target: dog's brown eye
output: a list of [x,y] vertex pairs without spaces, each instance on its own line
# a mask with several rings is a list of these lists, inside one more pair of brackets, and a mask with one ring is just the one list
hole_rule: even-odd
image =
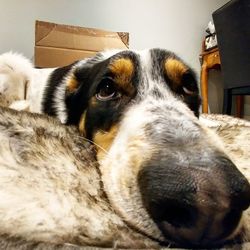
[[97,99],[101,101],[105,101],[113,99],[119,95],[119,94],[116,89],[112,81],[113,80],[106,79],[108,80],[103,80],[100,84],[97,89],[96,96]]

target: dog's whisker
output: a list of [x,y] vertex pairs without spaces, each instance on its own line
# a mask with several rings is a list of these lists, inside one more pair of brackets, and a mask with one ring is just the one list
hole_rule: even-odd
[[107,151],[101,146],[92,140],[85,138],[83,139],[88,142],[89,142],[94,145],[100,149],[107,155],[108,155],[108,151]]

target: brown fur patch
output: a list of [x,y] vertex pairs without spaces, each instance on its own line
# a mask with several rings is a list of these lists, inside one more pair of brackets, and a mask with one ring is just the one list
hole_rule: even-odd
[[98,160],[102,159],[106,154],[105,150],[106,151],[108,151],[117,133],[118,129],[118,125],[116,124],[111,127],[111,128],[108,132],[100,130],[101,131],[97,131],[93,138],[94,143],[101,147],[99,148],[98,146],[97,149],[97,156]]
[[79,83],[74,76],[72,77],[68,80],[66,84],[66,88],[67,92],[71,93],[73,92],[78,88],[79,84]]
[[81,134],[81,135],[86,136],[85,126],[86,112],[86,110],[81,116],[79,124],[78,128],[79,126],[79,130]]
[[121,58],[117,59],[109,65],[109,67],[110,71],[114,74],[115,78],[114,79],[117,84],[126,92],[131,95],[133,94],[135,90],[134,87],[131,82],[131,79],[133,75],[134,71],[134,65],[132,61],[130,59],[126,58]]
[[165,66],[165,70],[167,75],[172,82],[173,82],[174,86],[173,86],[174,88],[178,87],[181,83],[183,75],[184,74],[187,72],[188,68],[186,65],[185,65],[180,61],[176,59],[172,58],[168,59],[167,59],[164,66]]

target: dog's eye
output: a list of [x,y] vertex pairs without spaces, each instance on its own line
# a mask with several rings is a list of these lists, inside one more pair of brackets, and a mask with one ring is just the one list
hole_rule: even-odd
[[193,95],[197,92],[187,89],[189,88],[183,87],[183,91],[188,95]]
[[198,91],[198,89],[196,81],[193,75],[189,73],[187,73],[183,75],[182,80],[183,84],[182,89],[183,93],[190,96],[197,95]]
[[97,99],[101,101],[107,101],[115,98],[119,96],[119,94],[114,85],[113,81],[110,79],[105,79],[103,80],[102,80],[97,89],[96,96]]

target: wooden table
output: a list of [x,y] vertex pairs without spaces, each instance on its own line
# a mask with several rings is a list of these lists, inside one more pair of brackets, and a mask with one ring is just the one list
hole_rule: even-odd
[[201,69],[201,86],[202,104],[202,112],[204,113],[208,113],[208,74],[210,69],[220,69],[220,67],[221,63],[218,49],[217,47],[209,51],[206,51],[202,52],[200,56],[202,64]]
[[[204,43],[203,45],[202,52],[200,56],[201,62],[202,63],[201,70],[201,86],[202,106],[202,112],[204,113],[208,113],[208,78],[209,70],[212,69],[220,69],[221,67],[221,63],[219,51],[217,47],[211,50],[207,51],[204,50]],[[243,117],[244,103],[244,96],[242,95],[237,95],[236,98],[236,117],[240,117],[241,118]]]

